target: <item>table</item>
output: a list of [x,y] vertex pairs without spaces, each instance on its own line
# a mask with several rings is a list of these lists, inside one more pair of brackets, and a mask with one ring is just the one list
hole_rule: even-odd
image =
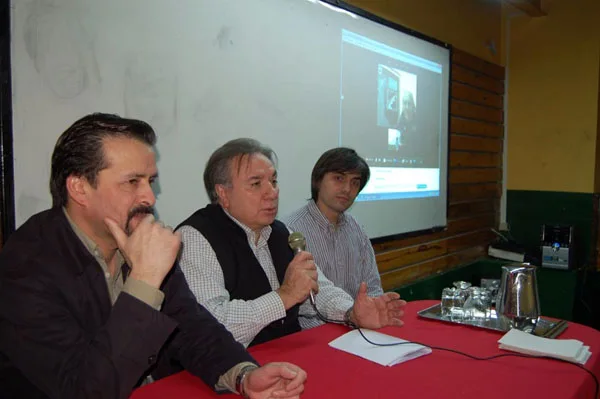
[[[288,336],[250,348],[250,352],[259,362],[284,361],[295,363],[308,372],[303,399],[343,398],[348,399],[372,399],[397,397],[418,398],[530,398],[534,397],[563,399],[572,398],[581,399],[594,397],[595,383],[588,373],[572,365],[545,359],[529,359],[509,357],[486,361],[476,361],[460,355],[435,349],[432,354],[390,367],[385,367],[332,348],[326,344],[349,330],[344,326],[329,324]],[[511,352],[499,350],[497,342],[503,333],[420,318],[416,313],[438,301],[412,301],[407,304],[403,327],[390,327],[379,330],[387,334],[433,346],[449,348],[482,357]],[[200,380],[186,372],[182,372],[138,389],[132,394],[131,399],[196,398],[240,398],[234,394],[217,395]],[[570,322],[568,327],[559,339],[578,339],[589,345],[592,355],[585,366],[600,379],[600,332],[589,327]]]

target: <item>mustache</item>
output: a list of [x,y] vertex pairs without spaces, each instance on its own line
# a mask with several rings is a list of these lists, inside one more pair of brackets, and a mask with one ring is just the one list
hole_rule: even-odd
[[141,205],[132,209],[128,214],[127,220],[125,228],[125,231],[128,235],[132,233],[130,227],[130,222],[135,216],[139,215],[154,214],[155,212],[154,208],[151,206]]
[[130,220],[134,217],[141,214],[145,215],[146,214],[154,214],[154,207],[150,206],[141,205],[134,208],[129,212],[128,216],[128,220]]

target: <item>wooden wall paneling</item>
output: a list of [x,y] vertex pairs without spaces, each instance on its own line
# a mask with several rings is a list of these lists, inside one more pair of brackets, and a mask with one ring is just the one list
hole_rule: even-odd
[[494,227],[494,222],[496,218],[496,213],[486,213],[486,214],[471,216],[463,218],[455,219],[450,219],[448,222],[448,226],[447,230],[451,233],[460,233],[482,229],[486,228],[490,228]]
[[493,239],[494,235],[489,229],[485,228],[484,229],[471,231],[458,235],[432,242],[424,243],[390,251],[377,255],[377,261],[380,273],[383,273],[422,262],[426,260],[461,251],[472,247],[486,244],[488,240]]
[[398,249],[377,255],[377,262],[380,273],[393,270],[405,266],[421,262],[432,258],[439,257],[448,253],[447,245],[448,241],[444,239],[437,241],[414,245],[409,247]]
[[452,57],[452,62],[453,66],[460,65],[472,70],[486,75],[503,82],[505,78],[505,68],[499,65],[494,64],[490,62],[477,57],[454,47]]
[[478,183],[476,184],[455,184],[449,186],[449,201],[450,203],[462,201],[499,198],[501,195],[501,183],[486,183],[482,184]]
[[438,240],[449,236],[449,232],[446,230],[439,232],[404,238],[389,240],[384,242],[380,242],[373,245],[374,250],[378,259],[382,253],[393,250],[409,246]]
[[442,231],[410,237],[403,237],[373,244],[384,289],[390,290],[433,274],[440,273],[485,256],[488,244],[495,239],[495,234],[490,230],[498,225],[502,179],[503,123],[504,68],[473,56],[460,50],[454,50],[452,60],[449,157],[447,227]]
[[452,98],[494,108],[501,109],[503,108],[503,96],[475,88],[459,82],[453,82],[451,85]]
[[483,137],[471,136],[467,136],[452,134],[450,137],[450,150],[456,150],[473,151],[501,153],[503,149],[503,140]]
[[466,84],[473,87],[486,90],[496,94],[504,94],[504,82],[476,71],[470,70],[462,66],[453,64],[451,74],[453,82],[454,81]]
[[428,260],[405,268],[401,268],[390,272],[381,274],[382,285],[385,291],[389,291],[406,284],[430,275],[446,271],[460,264],[465,264],[483,257],[487,251],[487,246],[471,247],[466,250],[449,255]]
[[450,109],[451,114],[456,116],[480,120],[482,121],[501,124],[503,120],[503,111],[499,109],[478,105],[463,101],[457,100],[451,100]]
[[496,182],[502,180],[502,169],[498,168],[451,168],[449,175],[449,184],[464,183]]
[[450,129],[451,133],[465,134],[495,138],[503,138],[503,126],[498,124],[489,123],[461,118],[456,116],[451,116],[450,125]]
[[458,151],[451,151],[449,159],[449,164],[450,168],[464,167],[483,168],[481,167],[496,168],[500,168],[502,164],[502,159],[501,154],[495,153],[482,153]]
[[449,219],[454,219],[476,215],[484,213],[495,213],[499,211],[499,199],[493,200],[486,200],[476,200],[474,201],[453,203],[449,205],[447,215]]

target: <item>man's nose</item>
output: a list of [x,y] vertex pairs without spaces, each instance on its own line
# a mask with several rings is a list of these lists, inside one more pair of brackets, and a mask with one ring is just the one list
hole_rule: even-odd
[[270,198],[276,198],[278,197],[279,189],[277,185],[272,183],[268,183],[267,186],[265,194],[265,197]]
[[343,191],[347,193],[351,191],[352,187],[352,182],[350,181],[345,181],[342,186]]
[[140,188],[139,195],[140,202],[144,204],[144,205],[153,206],[155,205],[156,199],[154,192],[150,183],[148,182],[144,182]]

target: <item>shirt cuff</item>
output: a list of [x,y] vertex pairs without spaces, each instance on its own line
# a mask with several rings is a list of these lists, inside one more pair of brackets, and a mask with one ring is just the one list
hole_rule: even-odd
[[254,300],[254,302],[260,303],[260,308],[265,309],[272,309],[276,312],[272,313],[275,318],[274,320],[269,320],[268,323],[276,320],[281,319],[286,317],[286,310],[280,295],[276,291],[272,291]]
[[160,311],[163,301],[165,296],[163,292],[140,280],[135,279],[130,277],[126,281],[123,288],[123,292],[125,292],[131,295],[137,299],[145,303],[155,309]]
[[259,368],[256,364],[249,362],[243,362],[234,366],[230,369],[224,374],[220,376],[215,388],[217,392],[226,390],[240,394],[236,390],[236,379],[241,370],[247,366],[254,366],[255,368]]

